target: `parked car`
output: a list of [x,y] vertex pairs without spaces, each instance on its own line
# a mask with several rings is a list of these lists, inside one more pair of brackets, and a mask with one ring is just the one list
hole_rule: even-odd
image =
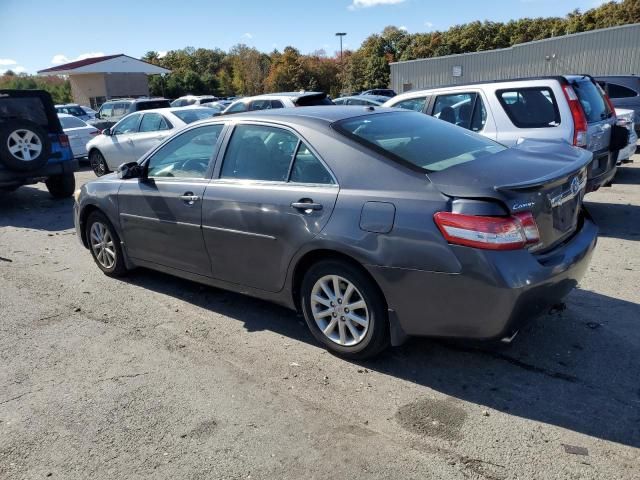
[[68,136],[70,145],[74,158],[78,159],[87,157],[87,151],[86,146],[88,142],[101,133],[98,129],[88,124],[79,118],[72,115],[59,113],[58,117],[64,132]]
[[372,89],[361,92],[360,95],[371,95],[389,97],[395,97],[397,94],[394,90],[390,89]]
[[635,154],[637,147],[638,137],[635,128],[635,112],[631,110],[616,108],[616,114],[619,125],[624,126],[629,130],[629,142],[627,147],[619,151],[617,159],[618,164],[632,162],[631,156]]
[[236,101],[224,110],[223,115],[238,113],[248,111],[264,110],[307,106],[328,105],[334,105],[324,92],[285,92],[283,93],[276,93],[242,98]]
[[102,105],[91,124],[101,130],[111,127],[127,115],[134,112],[162,108],[167,108],[171,106],[169,100],[161,98],[143,98],[139,99],[120,99],[107,101]]
[[88,115],[92,118],[95,118],[97,111],[92,109],[92,108],[85,106],[81,106],[81,107],[85,112]]
[[200,105],[204,103],[217,101],[219,97],[211,96],[200,96],[188,95],[179,98],[170,103],[170,107],[181,107],[195,105]]
[[357,96],[340,97],[332,101],[337,105],[350,105],[373,106],[380,106],[388,100],[388,97],[369,95],[355,95]]
[[579,281],[588,267],[598,230],[582,205],[591,153],[562,142],[525,141],[514,149],[422,114],[398,110],[338,106],[272,110],[211,119],[185,128],[133,163],[122,166],[116,174],[89,182],[78,192],[73,212],[79,240],[89,249],[100,271],[115,277],[139,265],[215,286],[248,294],[301,310],[315,338],[330,350],[348,358],[367,358],[411,335],[493,339],[511,339],[524,323],[560,301]]
[[91,111],[94,113],[90,113],[86,108],[81,106],[78,104],[65,104],[63,105],[55,105],[56,113],[62,114],[66,114],[71,115],[80,119],[84,121],[92,120],[95,116],[96,111]]
[[627,130],[616,126],[615,112],[605,94],[591,77],[583,75],[541,77],[471,84],[408,92],[397,96],[385,103],[384,107],[396,107],[419,111],[481,134],[508,146],[515,145],[524,138],[546,140],[564,140],[573,145],[585,148],[594,153],[594,159],[589,169],[588,192],[609,184],[615,175],[617,151],[628,146]]
[[634,110],[636,123],[635,124],[636,133],[640,136],[640,77],[635,75],[620,75],[616,76],[602,76],[596,77],[596,81],[601,85],[610,98],[613,105],[617,108],[621,108]]
[[73,157],[68,138],[63,131],[50,94],[40,90],[0,90],[0,191],[12,191],[23,185],[33,184],[44,181],[50,194],[57,199],[71,196],[75,189],[74,171],[78,169],[78,163]]
[[96,176],[101,176],[117,169],[119,165],[136,160],[146,152],[160,143],[174,132],[183,128],[184,126],[202,119],[211,118],[214,114],[213,110],[201,107],[185,107],[181,108],[165,108],[133,113],[125,117],[112,127],[102,131],[102,135],[97,136],[86,145],[89,157],[90,164]]
[[200,106],[210,108],[215,110],[215,115],[221,115],[224,110],[234,102],[231,101],[222,100],[218,101],[201,103]]

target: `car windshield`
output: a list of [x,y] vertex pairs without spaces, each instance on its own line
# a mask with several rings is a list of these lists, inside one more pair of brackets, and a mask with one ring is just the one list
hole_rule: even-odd
[[441,171],[458,164],[467,163],[504,150],[506,147],[479,135],[441,120],[435,119],[420,113],[408,112],[392,112],[351,118],[337,122],[334,126],[336,130],[386,156],[412,165],[426,172],[433,171]]
[[211,118],[217,111],[206,108],[189,108],[172,112],[174,115],[184,122],[188,124],[204,119]]

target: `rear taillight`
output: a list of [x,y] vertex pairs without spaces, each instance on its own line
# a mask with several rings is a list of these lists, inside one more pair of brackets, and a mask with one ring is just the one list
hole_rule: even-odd
[[584,111],[574,90],[570,85],[563,85],[563,91],[568,102],[572,116],[574,125],[573,146],[586,147],[587,143],[587,120]]
[[494,217],[476,216],[447,212],[438,212],[433,216],[436,224],[445,238],[449,243],[490,250],[513,250],[539,243],[540,239],[538,228],[534,218],[531,212],[522,212],[510,217]]
[[58,136],[58,140],[61,147],[66,148],[70,146],[69,139],[67,135],[65,134],[61,134],[59,135]]
[[614,106],[609,96],[608,96],[605,92],[604,97],[608,105],[611,112],[612,112],[612,116],[614,119],[617,118],[616,111]]

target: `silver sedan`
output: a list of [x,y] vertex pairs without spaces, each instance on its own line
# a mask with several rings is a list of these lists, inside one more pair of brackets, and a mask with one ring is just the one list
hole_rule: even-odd
[[174,133],[192,122],[212,117],[215,113],[213,109],[198,107],[185,107],[183,108],[163,108],[132,113],[123,118],[115,125],[102,131],[102,134],[90,141],[86,146],[91,166],[97,176],[101,176],[117,169],[119,165],[136,160]]

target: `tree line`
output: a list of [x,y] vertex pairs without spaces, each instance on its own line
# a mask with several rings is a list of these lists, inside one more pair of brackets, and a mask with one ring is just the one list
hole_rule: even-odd
[[[358,49],[345,51],[341,60],[338,54],[328,55],[323,49],[305,55],[292,46],[266,53],[244,44],[237,44],[229,50],[187,47],[183,49],[169,51],[163,57],[154,51],[147,52],[141,59],[169,69],[173,72],[165,76],[150,76],[150,90],[152,95],[174,98],[187,94],[215,94],[219,96],[248,95],[280,91],[315,90],[324,91],[335,97],[343,93],[388,86],[390,78],[389,62],[410,60],[504,48],[522,43],[597,29],[640,22],[640,0],[624,0],[620,2],[612,1],[583,12],[575,10],[564,17],[526,18],[507,22],[477,21],[452,27],[446,30],[421,33],[411,33],[393,26],[386,27],[382,32],[367,37]],[[0,77],[0,88],[44,88],[51,91],[56,102],[71,101],[69,83],[54,78],[9,74]]]

